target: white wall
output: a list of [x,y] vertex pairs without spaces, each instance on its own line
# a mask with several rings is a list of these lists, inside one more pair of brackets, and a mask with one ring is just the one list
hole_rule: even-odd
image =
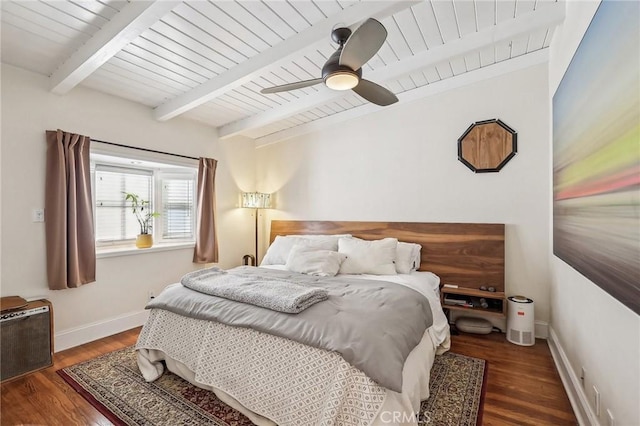
[[[1,141],[2,137],[0,133],[0,190],[2,187],[2,145]],[[0,242],[2,241],[2,203],[1,190],[0,193]],[[2,244],[0,243],[0,292],[2,287],[2,261],[1,263],[2,255]],[[2,92],[2,67],[0,67],[0,95]],[[0,129],[1,131],[2,119],[1,121],[2,113],[2,104],[0,101]]]
[[[257,152],[257,179],[263,191],[276,192],[277,210],[268,212],[271,218],[436,222],[482,222],[506,224],[506,286],[508,294],[523,294],[536,300],[536,319],[547,322],[549,316],[548,283],[550,181],[549,176],[549,113],[547,69],[546,63],[497,78],[477,83],[413,102],[385,108],[376,113],[318,132],[259,148]],[[518,154],[498,173],[475,174],[457,160],[457,140],[472,122],[498,117],[518,132]]]
[[232,144],[218,141],[215,129],[181,118],[162,123],[153,120],[150,108],[78,86],[64,97],[48,93],[47,77],[2,64],[2,140],[1,189],[2,221],[1,262],[2,296],[19,295],[26,298],[45,297],[51,300],[54,306],[56,335],[66,336],[71,332],[88,327],[83,336],[97,339],[93,325],[128,316],[138,322],[146,300],[148,290],[158,292],[167,285],[178,280],[181,275],[200,266],[192,263],[193,249],[146,253],[120,257],[100,258],[97,262],[97,281],[73,290],[49,291],[47,287],[44,224],[31,222],[31,209],[44,207],[45,155],[46,151],[45,130],[58,129],[88,135],[97,139],[197,157],[205,155],[219,160],[216,177],[220,263],[223,268],[239,265],[243,254],[252,252],[253,224],[249,211],[238,208],[240,190],[249,190],[254,183],[253,144],[248,141],[237,141]]
[[[611,409],[617,425],[640,425],[640,317],[554,255],[550,248],[550,259],[552,276],[551,293],[551,327],[570,364],[569,368],[576,379],[580,376],[580,368],[585,366],[585,395],[595,420],[594,394],[592,386],[596,385],[601,395],[602,411],[597,421],[606,424],[606,408]],[[565,22],[555,35],[551,47],[549,74],[550,78],[550,102],[598,6],[598,1],[568,1]],[[551,209],[548,214],[551,218]]]

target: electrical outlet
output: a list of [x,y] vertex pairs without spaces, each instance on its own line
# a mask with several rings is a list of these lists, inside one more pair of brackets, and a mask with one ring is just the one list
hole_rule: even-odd
[[615,426],[615,419],[610,409],[608,409],[606,410],[608,423],[607,426]]
[[585,368],[583,367],[581,367],[580,375],[580,379],[581,383],[583,389],[585,389],[585,379],[586,375]]
[[600,409],[600,394],[596,386],[594,384],[593,388],[594,396],[594,406],[596,414],[599,418],[601,410]]
[[152,301],[155,297],[155,295],[153,291],[148,291],[147,294],[147,302],[148,302]]

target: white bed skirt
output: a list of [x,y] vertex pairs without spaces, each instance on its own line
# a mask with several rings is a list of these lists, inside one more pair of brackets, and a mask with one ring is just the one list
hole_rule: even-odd
[[[243,391],[246,382],[239,383],[235,374],[237,387],[232,385],[233,380],[221,386],[214,378],[215,373],[203,372],[203,368],[210,368],[203,359],[210,358],[212,353],[220,346],[220,339],[214,345],[206,340],[213,334],[227,341],[237,342],[245,338],[254,348],[257,341],[263,340],[259,361],[269,365],[282,362],[282,353],[269,364],[269,348],[284,344],[293,352],[297,346],[304,347],[304,356],[320,354],[322,359],[332,359],[333,364],[327,363],[320,368],[332,368],[337,371],[329,371],[329,376],[349,375],[353,371],[345,371],[344,360],[335,353],[313,348],[253,330],[231,327],[221,324],[187,318],[165,311],[153,312],[142,333],[136,347],[138,351],[138,364],[143,375],[147,381],[153,381],[163,373],[163,360],[169,370],[198,387],[212,391],[224,402],[244,414],[257,425],[276,425],[269,417],[268,409],[262,408],[260,415],[248,407],[256,407],[256,400]],[[417,414],[422,400],[428,398],[430,371],[436,355],[448,349],[448,340],[437,349],[435,344],[437,340],[431,329],[427,329],[420,343],[409,355],[403,369],[403,385],[401,393],[380,388],[356,368],[348,366],[348,370],[353,370],[363,378],[356,377],[356,386],[372,391],[367,397],[379,402],[372,404],[376,411],[367,418],[361,415],[359,420],[353,420],[359,416],[340,417],[335,411],[350,405],[354,395],[347,392],[347,385],[342,389],[332,389],[332,398],[344,394],[343,400],[331,400],[332,414],[328,416],[318,412],[318,424],[349,424],[365,426],[400,425],[417,425]],[[299,374],[292,368],[287,376],[279,378],[290,389],[280,390],[279,397],[284,405],[296,398],[292,398],[296,388],[292,383],[299,383],[304,371]],[[260,395],[261,403],[264,408],[263,396],[270,393],[268,389],[259,389],[260,380],[253,380],[254,395]],[[167,327],[175,329],[181,337],[178,344],[162,344],[171,340],[167,332]],[[241,363],[227,348],[216,355]],[[244,361],[248,380],[251,367],[258,367],[255,356],[249,361]],[[224,336],[224,332],[231,332],[235,336]],[[333,360],[337,356],[339,365]]]

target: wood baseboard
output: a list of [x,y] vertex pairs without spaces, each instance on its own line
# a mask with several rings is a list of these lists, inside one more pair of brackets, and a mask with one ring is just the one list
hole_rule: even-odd
[[541,321],[534,321],[535,338],[544,339],[548,339],[549,337],[549,325],[547,322]]
[[55,334],[54,347],[54,351],[58,352],[112,335],[143,325],[146,321],[149,312],[146,310],[140,310],[106,320],[92,323],[78,327],[62,331]]
[[600,426],[598,419],[588,402],[587,397],[580,383],[580,380],[574,371],[553,327],[549,325],[549,336],[547,340],[553,359],[577,419],[580,426]]

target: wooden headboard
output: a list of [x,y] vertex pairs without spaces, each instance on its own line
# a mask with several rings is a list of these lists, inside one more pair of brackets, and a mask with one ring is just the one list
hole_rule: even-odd
[[361,239],[372,240],[388,237],[393,237],[404,242],[418,243],[422,246],[420,270],[433,272],[440,277],[442,283],[456,284],[462,287],[478,289],[482,285],[495,287],[497,291],[504,291],[504,224],[444,223],[382,222],[331,221],[271,221],[270,243],[279,235],[322,234],[350,234]]

